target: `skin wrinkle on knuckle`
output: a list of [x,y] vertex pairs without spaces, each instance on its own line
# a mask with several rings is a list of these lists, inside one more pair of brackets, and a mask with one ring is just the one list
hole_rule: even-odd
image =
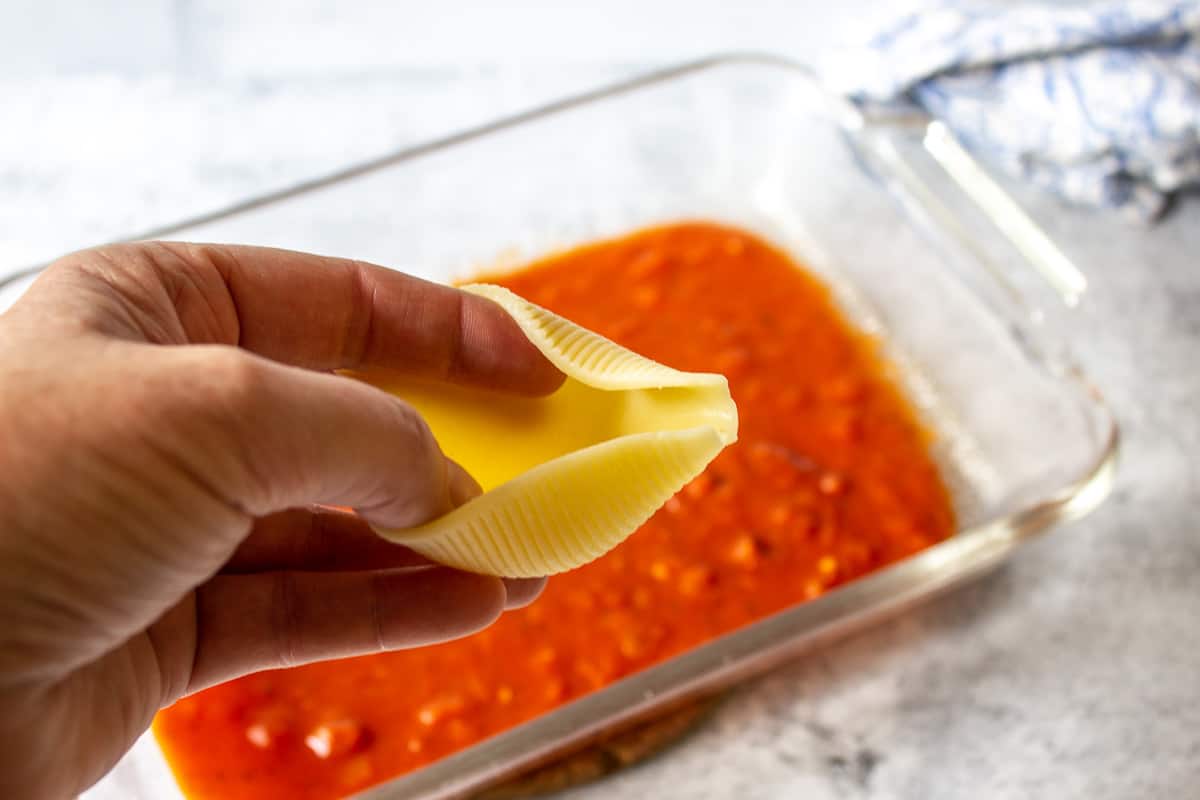
[[[142,453],[151,463],[150,472],[144,463],[133,462],[130,466],[131,474],[141,473],[145,488],[154,493],[145,502],[155,506],[160,505],[158,498],[178,493],[196,507],[210,507],[211,523],[218,527],[246,524],[246,513],[236,496],[226,465],[211,445],[216,439],[211,432],[215,425],[208,418],[212,411],[202,403],[197,410],[191,401],[175,401],[169,389],[162,389],[157,395],[165,398],[160,409],[147,409],[137,416],[156,422],[154,428],[134,440],[135,452]],[[169,506],[162,513],[169,513]]]
[[349,318],[343,328],[345,332],[339,351],[339,362],[343,368],[357,367],[370,361],[376,349],[376,320],[379,283],[371,277],[371,267],[364,262],[355,260],[348,263],[348,280],[350,288]]
[[328,549],[329,529],[325,517],[317,513],[309,513],[307,517],[307,524],[302,535],[296,536],[288,536],[285,540],[291,544],[291,563],[302,563],[305,552],[320,553],[326,553]]
[[453,380],[459,379],[467,371],[464,364],[465,352],[468,333],[467,326],[469,322],[470,311],[468,307],[467,295],[460,291],[455,291],[453,295],[454,301],[452,312],[453,319],[452,324],[445,326],[450,334],[446,339],[446,351],[444,357],[445,370],[444,374],[446,379]]
[[178,331],[172,332],[171,319],[176,318],[170,297],[173,280],[171,273],[152,255],[156,251],[149,245],[118,245],[99,248],[89,252],[108,266],[108,270],[102,270],[98,275],[116,294],[120,305],[128,313],[128,320],[144,341],[156,344],[183,344]]
[[187,245],[196,257],[205,259],[219,275],[231,310],[233,329],[231,333],[229,344],[239,347],[243,345],[244,326],[242,322],[243,318],[243,303],[240,301],[234,279],[235,274],[250,274],[240,259],[235,248],[223,245],[207,244]]
[[405,502],[409,515],[421,521],[431,518],[449,506],[447,462],[431,429],[422,416],[407,404],[395,403],[394,408],[402,424],[407,428],[405,454],[397,474],[411,476],[415,479],[405,480],[407,495]]
[[[90,469],[80,474],[77,479],[92,485],[94,494],[92,501],[75,509],[75,513],[88,520],[99,530],[115,532],[109,543],[120,547],[97,547],[92,553],[92,574],[98,581],[104,576],[175,573],[181,565],[196,563],[201,553],[190,546],[193,537],[173,535],[181,529],[171,524],[174,504],[195,508],[198,519],[209,515],[198,510],[207,506],[210,513],[224,511],[223,503],[212,498],[210,491],[188,471],[185,465],[160,458],[161,452],[133,441],[116,453],[98,453]],[[148,585],[131,587],[94,606],[96,612],[109,608],[114,619],[126,617],[148,598]],[[122,508],[135,507],[141,513],[129,520]],[[161,525],[173,528],[171,535],[163,535]],[[96,540],[78,545],[87,548]],[[95,595],[104,596],[105,592],[97,591]]]
[[156,667],[155,673],[158,678],[158,695],[152,707],[161,708],[173,702],[184,694],[190,677],[195,668],[195,661],[198,650],[194,634],[183,650],[180,663],[172,663],[167,655],[173,651],[168,641],[169,634],[165,627],[171,626],[178,630],[187,630],[188,624],[176,625],[175,615],[188,617],[192,631],[198,631],[200,623],[194,591],[188,593],[179,603],[165,611],[162,616],[146,629],[147,638]]
[[[164,279],[169,285],[170,300],[178,322],[181,343],[200,343],[233,344],[238,340],[239,323],[233,301],[226,283],[225,274],[217,264],[211,249],[206,246],[162,241],[147,243],[174,263],[176,268],[164,271]],[[193,318],[193,308],[198,308],[202,313]]]
[[370,623],[374,638],[375,652],[384,652],[390,649],[385,634],[385,625],[382,599],[390,588],[388,584],[387,573],[381,572],[372,572],[368,580],[368,596]]
[[[232,446],[220,435],[223,425],[204,365],[211,363],[211,354],[191,349],[185,358],[158,348],[147,348],[135,357],[120,355],[122,362],[136,361],[138,366],[124,369],[121,392],[106,392],[89,406],[102,419],[90,424],[80,453],[92,453],[92,460],[104,468],[99,475],[118,474],[124,476],[124,494],[138,497],[161,518],[170,519],[178,502],[206,512],[186,521],[185,528],[200,524],[200,516],[216,529],[224,530],[248,524],[243,505],[238,498],[241,475],[229,465]],[[193,557],[218,556],[222,537],[192,537],[185,537]],[[171,538],[154,529],[145,535],[165,549]],[[178,543],[169,547],[166,554],[179,552]]]
[[221,474],[227,497],[237,496],[242,500],[235,505],[248,512],[256,514],[268,511],[276,501],[272,493],[281,480],[274,467],[286,467],[291,459],[273,459],[273,463],[264,463],[264,458],[272,454],[271,443],[274,437],[264,436],[260,430],[281,424],[276,414],[268,413],[271,405],[270,366],[244,351],[231,347],[218,346],[203,356],[199,368],[204,377],[202,386],[181,404],[180,413],[190,419],[182,421],[197,430],[195,442],[220,463],[213,466],[214,471],[231,474]]
[[[160,531],[147,521],[155,515],[161,516],[164,507],[161,501],[164,492],[148,489],[143,478],[145,472],[136,465],[138,444],[127,440],[121,447],[111,450],[85,439],[74,446],[72,471],[74,479],[92,488],[85,496],[71,495],[52,508],[42,509],[30,519],[37,534],[26,539],[26,554],[38,553],[28,545],[39,545],[43,562],[38,569],[43,575],[42,588],[50,589],[52,576],[67,581],[66,569],[86,558],[93,568],[82,579],[74,579],[77,593],[90,586],[102,600],[88,605],[87,619],[94,624],[98,615],[108,610],[122,616],[132,593],[111,594],[100,589],[104,576],[117,576],[130,571],[136,561],[151,567],[164,562],[156,556],[162,551]],[[119,552],[95,537],[80,539],[64,536],[44,535],[51,531],[70,531],[72,519],[83,518],[98,530],[120,531],[113,541],[121,547]],[[123,509],[130,504],[146,504],[150,512],[136,520],[128,520]],[[165,470],[155,470],[151,481],[160,491],[169,488],[162,480]],[[58,470],[51,468],[43,477]]]
[[301,663],[299,649],[303,637],[302,628],[303,621],[300,614],[295,574],[285,570],[274,573],[270,606],[272,614],[273,651],[278,667],[292,667]]
[[177,308],[179,301],[188,281],[193,265],[176,251],[169,243],[157,241],[143,243],[148,262],[153,265],[155,276],[164,292],[171,308]]
[[117,261],[112,252],[113,247],[101,247],[67,256],[54,265],[62,270],[80,277],[92,303],[89,311],[92,317],[84,320],[85,329],[126,339],[148,341],[151,333],[144,328],[123,276],[128,269]]
[[[0,638],[0,690],[58,681],[78,665],[80,650],[100,652],[107,638],[94,622],[74,604],[65,599],[63,591],[43,584],[33,590],[6,592],[22,613]],[[67,631],[73,634],[68,640],[58,636],[46,636],[45,631]]]
[[[93,699],[77,705],[94,708],[104,704],[105,700],[115,706],[116,727],[126,739],[132,738],[149,723],[152,714],[149,710],[152,700],[157,698],[161,690],[161,682],[155,679],[153,670],[148,671],[139,668],[139,651],[142,658],[154,658],[147,638],[135,637],[129,644],[88,665],[85,669],[101,675],[106,672],[143,675],[151,673],[147,680],[137,682],[121,691],[107,693],[106,700]],[[94,687],[102,685],[100,681],[92,681],[83,685]]]
[[206,367],[214,381],[212,385],[240,410],[247,408],[256,401],[257,393],[262,388],[264,367],[258,360],[244,351],[230,347],[223,347],[210,351]]

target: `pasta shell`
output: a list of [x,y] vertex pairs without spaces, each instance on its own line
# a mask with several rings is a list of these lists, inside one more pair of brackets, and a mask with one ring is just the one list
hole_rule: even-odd
[[476,283],[461,288],[494,301],[509,314],[532,343],[568,377],[562,386],[546,398],[501,396],[467,388],[407,381],[383,387],[409,401],[424,415],[445,453],[465,467],[482,485],[484,493],[442,517],[413,528],[377,530],[385,538],[404,545],[440,563],[475,572],[510,577],[533,577],[567,571],[606,553],[634,531],[737,437],[737,412],[723,375],[681,372],[636,354],[498,286]]

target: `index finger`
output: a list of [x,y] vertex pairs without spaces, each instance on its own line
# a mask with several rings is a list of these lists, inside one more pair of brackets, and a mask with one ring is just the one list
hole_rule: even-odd
[[189,342],[213,342],[236,345],[283,363],[323,370],[385,368],[416,376],[530,394],[548,393],[560,385],[564,376],[533,346],[507,314],[489,300],[387,268],[358,261],[263,247],[157,242],[120,248],[147,248],[160,279],[164,281]]
[[507,390],[542,394],[557,388],[564,378],[497,305],[488,300],[386,268],[358,261],[324,257],[269,248],[202,246],[193,252],[205,256],[221,272],[240,319],[240,345],[275,359],[321,369],[377,367],[401,369],[410,374]]

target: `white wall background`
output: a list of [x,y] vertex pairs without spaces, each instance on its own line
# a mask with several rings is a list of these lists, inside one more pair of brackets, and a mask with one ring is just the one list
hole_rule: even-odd
[[143,0],[87,2],[21,0],[5,4],[8,23],[0,33],[0,69],[10,76],[107,72],[137,76],[153,71],[187,78],[234,77],[274,78],[403,69],[429,70],[502,65],[611,65],[671,61],[717,50],[760,49],[796,53],[829,41],[829,23],[841,26],[860,14],[864,3],[837,4],[810,0],[692,0],[686,3],[671,0],[541,1],[431,0],[361,3],[315,0],[240,2],[236,0]]
[[829,4],[816,0],[539,2],[535,0],[363,3],[305,0],[287,3],[228,0],[39,0],[0,4],[0,270],[143,229],[406,144],[482,121],[636,71],[722,51],[759,49],[814,61],[829,43],[860,24],[871,3]]

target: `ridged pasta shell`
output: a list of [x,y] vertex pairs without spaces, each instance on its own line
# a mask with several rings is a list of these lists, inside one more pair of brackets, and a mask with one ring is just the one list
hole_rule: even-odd
[[422,526],[378,532],[440,563],[470,571],[508,577],[530,577],[553,574],[577,567],[607,552],[633,532],[737,437],[737,412],[723,375],[681,372],[645,358],[495,285],[473,284],[461,288],[494,301],[508,313],[532,343],[568,377],[560,389],[544,398],[508,397],[466,388],[412,382],[385,386],[421,410],[446,454],[460,463],[483,485],[484,493],[451,512]]

